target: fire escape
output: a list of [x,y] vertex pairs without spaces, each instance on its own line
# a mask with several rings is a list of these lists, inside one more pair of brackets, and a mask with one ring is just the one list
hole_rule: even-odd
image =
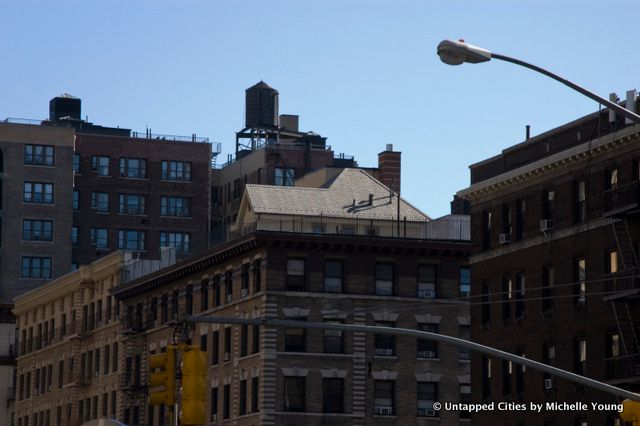
[[637,319],[636,314],[640,297],[639,265],[633,238],[629,226],[629,220],[635,219],[640,210],[640,184],[636,181],[604,192],[604,216],[614,219],[612,226],[617,248],[617,263],[618,269],[610,274],[606,289],[608,293],[604,300],[610,303],[618,333],[609,337],[607,344],[610,349],[607,360],[607,379],[610,384],[627,385],[637,391],[640,387],[640,345],[638,340]]
[[140,302],[137,306],[128,306],[125,319],[121,324],[123,337],[122,342],[124,354],[120,358],[119,372],[120,370],[119,385],[121,390],[120,397],[120,405],[122,412],[118,415],[129,424],[142,424],[145,417],[147,406],[146,368],[142,367],[146,365],[147,349],[145,330],[149,327],[143,322],[143,306]]

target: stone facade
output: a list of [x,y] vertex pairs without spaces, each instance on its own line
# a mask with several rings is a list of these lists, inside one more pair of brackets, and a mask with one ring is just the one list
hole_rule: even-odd
[[[176,335],[172,320],[188,314],[253,318],[291,318],[373,325],[382,323],[399,327],[429,326],[444,334],[459,336],[469,324],[468,305],[460,293],[460,271],[466,267],[467,243],[461,242],[298,234],[256,231],[150,276],[116,288],[112,292],[132,318],[124,328],[126,353],[134,371],[139,371],[140,377],[132,379],[135,384],[147,381],[147,355],[161,351]],[[314,425],[326,424],[327,420],[340,425],[397,424],[460,424],[459,413],[419,411],[417,399],[418,382],[436,388],[436,400],[459,401],[461,389],[466,392],[470,377],[468,353],[446,345],[418,347],[415,339],[396,337],[391,343],[363,333],[345,333],[333,337],[321,330],[298,331],[255,327],[197,324],[191,333],[192,344],[199,344],[206,350],[209,364],[208,424],[267,425],[305,424]],[[166,425],[167,412],[155,407],[149,410],[144,386],[132,387],[128,403],[131,422],[153,425]],[[431,265],[437,273],[437,299],[417,299],[417,276],[419,265]],[[376,268],[378,264],[393,265],[393,294],[384,296],[376,293]],[[328,291],[327,261],[342,264],[339,291]],[[391,386],[390,399],[375,399],[376,382]],[[342,391],[327,392],[331,384]]]

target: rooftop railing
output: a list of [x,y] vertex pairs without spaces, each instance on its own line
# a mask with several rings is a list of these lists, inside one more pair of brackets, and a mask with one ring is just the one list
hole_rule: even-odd
[[[281,150],[305,150],[307,145],[304,143],[278,143],[272,140],[261,140],[256,143],[255,147],[250,150],[256,151],[267,148],[272,152],[278,152]],[[236,162],[238,157],[234,154],[229,154],[227,162],[215,165],[213,168],[218,169],[224,168]],[[309,149],[314,150],[331,151],[331,145],[311,144]],[[345,159],[353,159],[353,156],[345,156],[342,153]],[[342,157],[334,157],[337,158],[344,158]]]
[[236,229],[229,231],[227,239],[231,240],[255,231],[267,231],[302,234],[334,235],[386,238],[456,241],[466,242],[470,241],[470,228],[468,220],[456,219],[444,219],[432,221],[422,221],[403,219],[399,221],[392,219],[377,219],[315,216],[317,217],[287,217],[280,219],[261,219],[257,222],[236,225]]

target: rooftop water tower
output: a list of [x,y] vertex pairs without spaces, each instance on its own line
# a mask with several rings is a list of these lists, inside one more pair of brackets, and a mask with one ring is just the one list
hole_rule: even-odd
[[245,127],[257,129],[260,128],[274,128],[278,126],[278,91],[262,81],[245,90],[246,109],[245,118]]

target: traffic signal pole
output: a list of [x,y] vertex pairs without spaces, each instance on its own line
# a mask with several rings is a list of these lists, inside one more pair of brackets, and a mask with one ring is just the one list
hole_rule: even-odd
[[324,323],[277,319],[254,319],[202,316],[185,316],[184,321],[188,323],[204,323],[227,324],[255,325],[279,328],[297,328],[335,330],[404,336],[431,340],[473,350],[477,352],[508,361],[565,379],[618,397],[640,402],[640,395],[608,384],[533,360],[470,341],[450,336],[424,331],[400,328],[346,324]]

